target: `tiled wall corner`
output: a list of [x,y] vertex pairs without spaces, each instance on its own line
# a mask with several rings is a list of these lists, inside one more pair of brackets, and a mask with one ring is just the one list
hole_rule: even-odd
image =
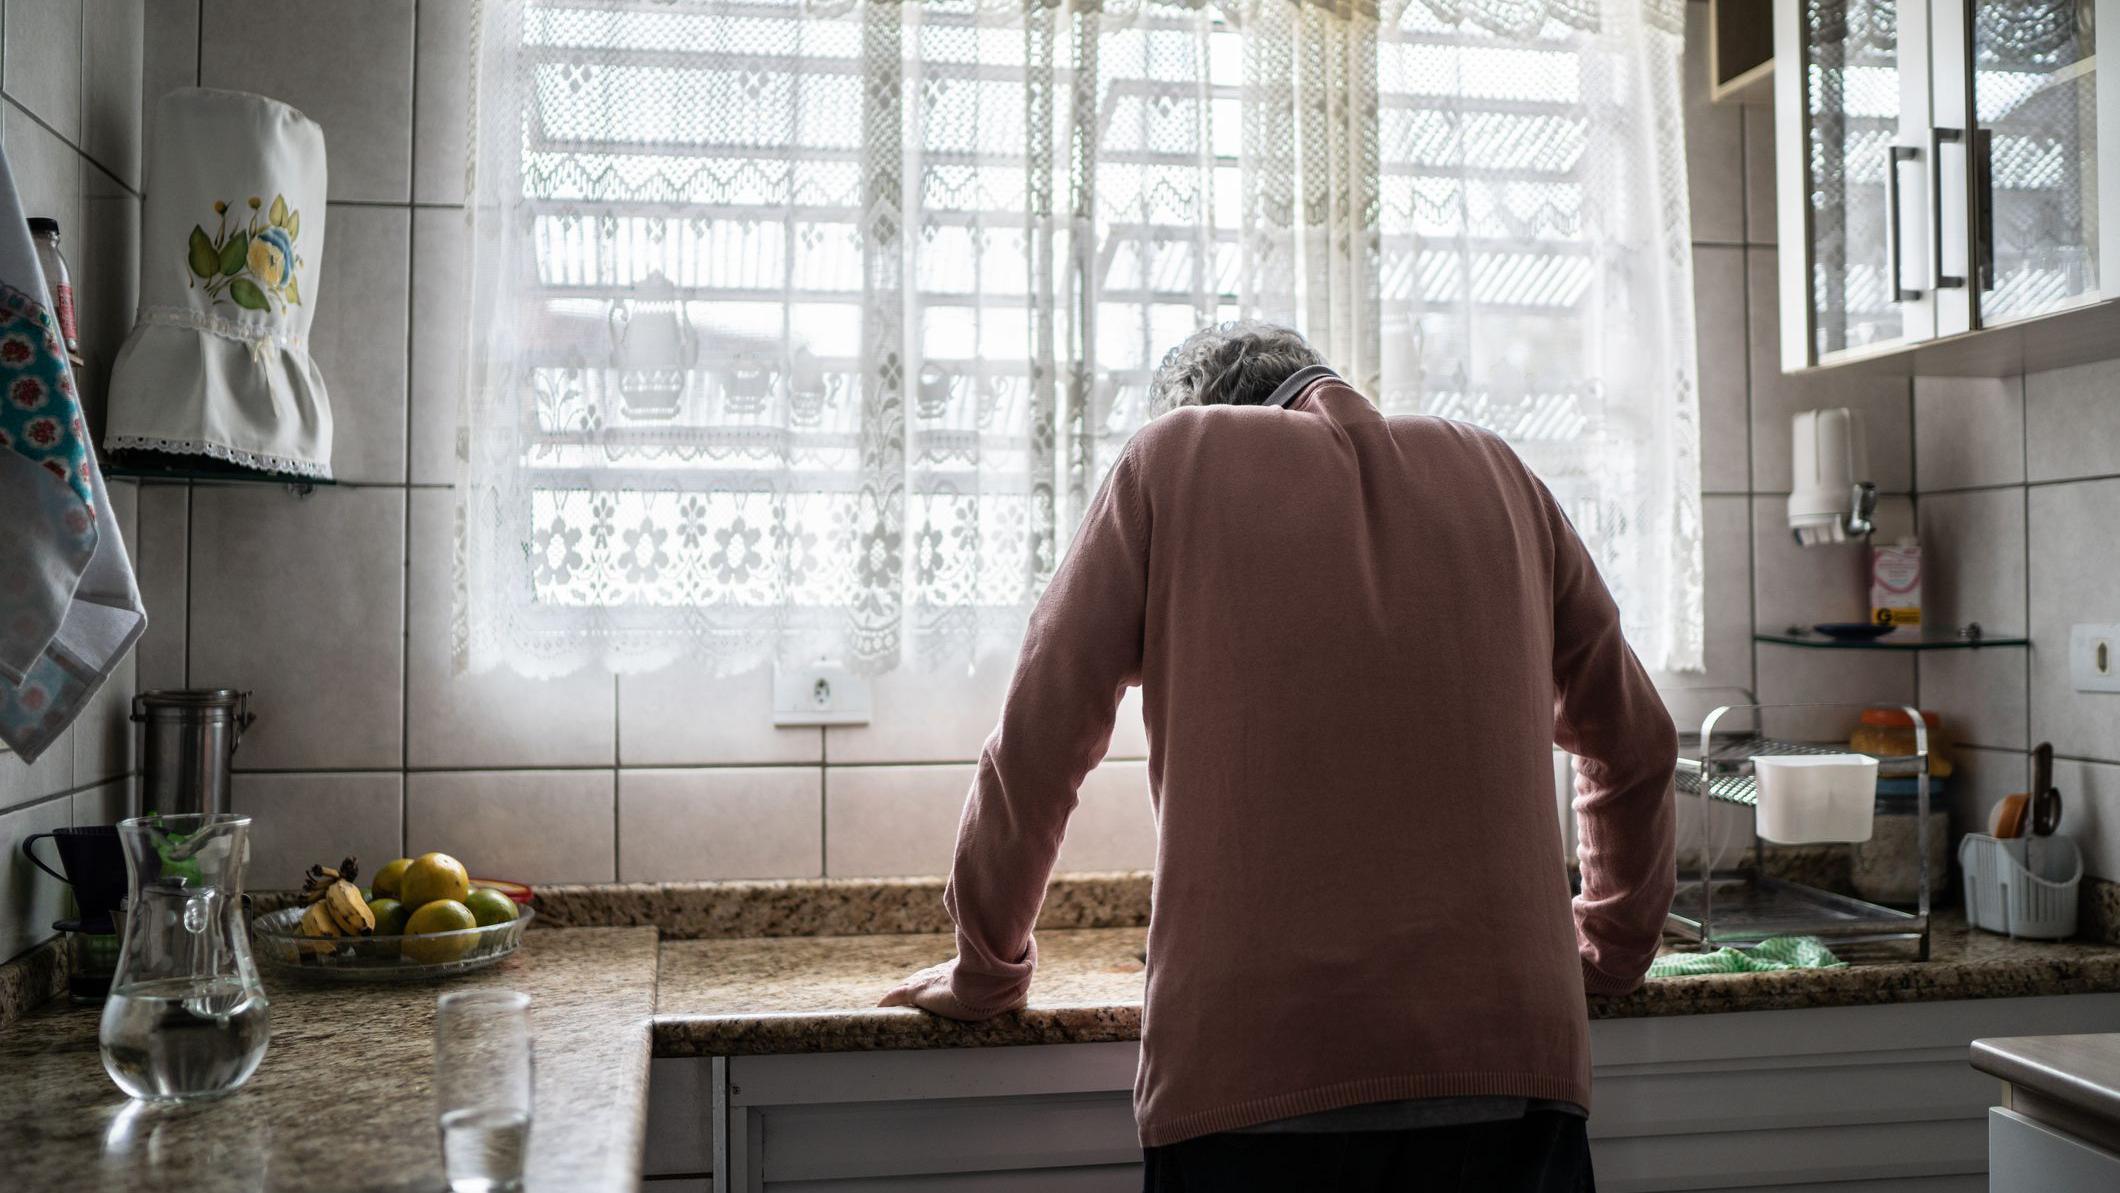
[[[140,92],[143,70],[144,0],[7,0],[0,16],[0,133],[25,215],[56,218],[74,281],[78,326],[88,366],[76,377],[92,435],[100,426],[103,413],[102,377],[130,325],[136,294],[140,205]],[[0,962],[50,937],[52,920],[72,912],[65,888],[23,860],[18,843],[32,833],[70,825],[109,823],[125,815],[131,783],[131,732],[125,719],[137,681],[136,659],[128,657],[80,713],[74,724],[32,765],[0,747]],[[137,567],[142,553],[140,486],[115,479],[107,487],[118,531]],[[56,862],[48,842],[39,850]]]

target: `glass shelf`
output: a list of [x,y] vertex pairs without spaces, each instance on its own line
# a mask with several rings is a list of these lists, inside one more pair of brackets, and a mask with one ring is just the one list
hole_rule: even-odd
[[1887,651],[1916,651],[2028,646],[2030,640],[2022,635],[1985,631],[1974,625],[1962,630],[1944,627],[1914,631],[1902,630],[1874,639],[1836,639],[1803,627],[1788,627],[1781,630],[1760,630],[1752,636],[1755,642],[1819,649]]

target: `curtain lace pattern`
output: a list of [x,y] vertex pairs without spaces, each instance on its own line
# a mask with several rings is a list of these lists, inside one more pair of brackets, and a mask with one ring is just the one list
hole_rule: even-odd
[[1203,322],[1252,315],[1296,325],[1388,413],[1430,413],[1482,423],[1506,435],[1541,474],[1592,544],[1650,666],[1698,668],[1702,625],[1697,408],[1678,70],[1682,0],[1229,0],[1074,0],[481,0],[474,86],[470,354],[460,439],[459,663],[550,676],[595,663],[625,673],[680,663],[715,674],[828,655],[863,671],[964,664],[1015,641],[1091,494],[1146,412],[1147,380],[1164,351]]

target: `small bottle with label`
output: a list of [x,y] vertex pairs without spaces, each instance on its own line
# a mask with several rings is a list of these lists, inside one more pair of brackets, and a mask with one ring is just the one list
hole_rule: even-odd
[[69,268],[60,248],[60,224],[50,217],[31,217],[26,221],[49,289],[48,299],[59,328],[69,360],[76,371],[84,366],[78,334],[74,295]]

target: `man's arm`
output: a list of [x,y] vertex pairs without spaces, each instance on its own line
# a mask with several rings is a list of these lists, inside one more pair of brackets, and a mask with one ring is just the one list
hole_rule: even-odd
[[1576,798],[1582,892],[1573,903],[1586,990],[1612,995],[1634,990],[1657,952],[1675,886],[1672,790],[1676,759],[1676,732],[1659,696],[1622,635],[1618,611],[1587,552],[1566,517],[1547,494],[1548,512],[1554,535],[1556,743],[1577,757]]
[[956,926],[957,958],[921,972],[883,998],[884,1006],[914,1005],[954,1019],[982,1019],[1019,1007],[1027,994],[1036,957],[1032,930],[1081,780],[1103,759],[1124,688],[1138,682],[1141,668],[1149,526],[1131,448],[1119,458],[1031,618],[998,726],[987,741],[961,820],[945,903]]

